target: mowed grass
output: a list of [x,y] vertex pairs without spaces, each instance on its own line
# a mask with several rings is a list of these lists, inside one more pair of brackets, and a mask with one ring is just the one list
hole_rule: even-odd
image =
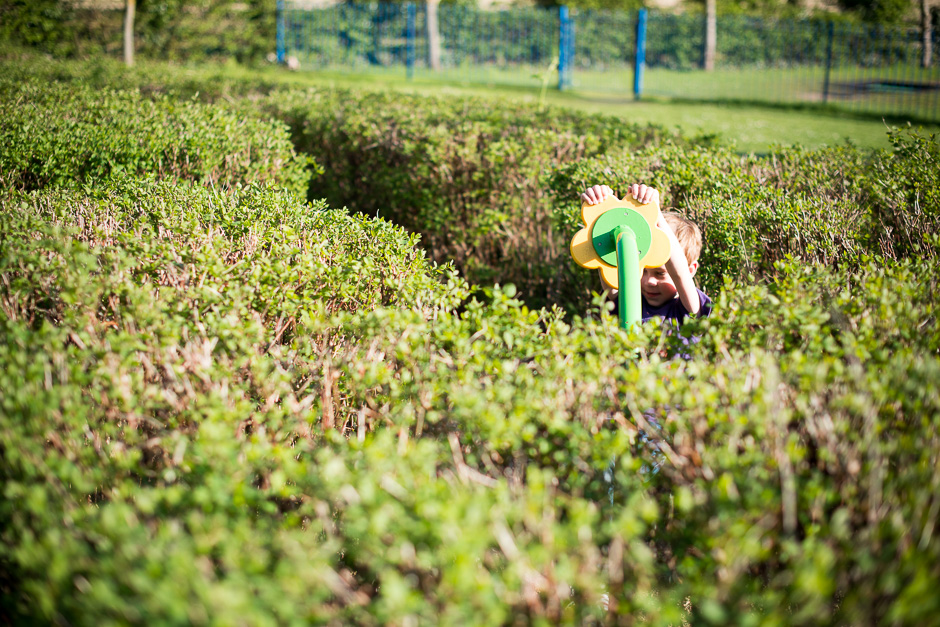
[[[652,123],[679,129],[688,134],[712,135],[744,152],[763,153],[778,145],[799,145],[810,148],[848,143],[867,148],[888,148],[886,129],[910,123],[931,132],[940,132],[940,124],[924,123],[924,114],[887,116],[883,118],[847,100],[832,96],[828,107],[821,106],[819,95],[807,97],[805,93],[821,84],[821,73],[807,71],[781,76],[781,69],[752,72],[648,72],[646,96],[638,102],[632,97],[632,72],[575,73],[573,89],[561,93],[557,88],[557,73],[549,69],[513,72],[487,68],[447,70],[439,74],[419,69],[411,79],[406,77],[404,68],[342,68],[314,69],[307,66],[283,79],[298,83],[400,90],[414,93],[468,95],[519,100],[536,104],[567,107],[620,117],[631,122]],[[717,102],[713,100],[729,93],[732,85],[753,83],[731,102]],[[831,75],[832,88],[855,79],[850,70],[841,70]],[[913,100],[910,93],[880,95],[884,98]],[[933,91],[922,98],[933,98],[933,107],[940,106],[940,92]],[[908,110],[923,111],[923,105],[914,103]],[[684,92],[690,95],[683,98],[674,97]],[[792,88],[783,89],[789,80]]]

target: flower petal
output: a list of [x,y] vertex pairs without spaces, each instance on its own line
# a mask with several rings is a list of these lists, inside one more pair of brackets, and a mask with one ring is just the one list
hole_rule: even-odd
[[618,271],[617,267],[608,265],[608,264],[601,262],[601,273],[602,282],[606,289],[619,289],[619,284]]
[[658,203],[651,203],[644,205],[635,204],[635,200],[631,206],[643,216],[649,224],[651,228],[655,227],[658,221],[660,214],[660,209]]
[[615,196],[611,195],[599,204],[591,205],[583,203],[581,210],[583,220],[587,228],[590,230],[597,219],[600,215],[613,208],[627,205],[630,206],[628,201],[622,201]]
[[589,228],[585,227],[577,232],[571,241],[570,249],[572,256],[576,262],[583,267],[591,269],[600,267],[602,263],[594,248]]
[[666,233],[657,227],[652,228],[650,247],[645,256],[640,261],[640,266],[653,268],[663,266],[668,260],[671,254],[671,248],[670,241]]

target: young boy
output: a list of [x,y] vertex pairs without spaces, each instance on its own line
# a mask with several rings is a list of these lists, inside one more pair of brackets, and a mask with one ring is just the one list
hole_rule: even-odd
[[[708,296],[696,287],[693,278],[699,266],[698,259],[702,244],[701,233],[697,225],[677,213],[666,212],[656,225],[667,234],[671,243],[671,256],[664,266],[656,268],[644,268],[641,283],[642,309],[641,317],[644,322],[656,317],[663,318],[664,322],[676,330],[680,329],[686,317],[690,315],[704,317],[711,313],[712,303]],[[656,189],[640,184],[632,184],[627,192],[642,204],[659,203],[659,193]],[[581,194],[582,201],[591,205],[600,203],[614,192],[607,185],[594,185]]]

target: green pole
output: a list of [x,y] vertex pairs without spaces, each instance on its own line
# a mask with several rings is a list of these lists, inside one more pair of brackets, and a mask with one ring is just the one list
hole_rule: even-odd
[[641,310],[639,254],[635,232],[631,229],[623,226],[618,226],[611,232],[616,244],[619,291],[618,298],[619,319],[621,328],[626,329],[632,325],[640,322]]

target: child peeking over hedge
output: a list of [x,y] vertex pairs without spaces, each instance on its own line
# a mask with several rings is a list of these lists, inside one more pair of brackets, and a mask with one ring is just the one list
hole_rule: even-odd
[[[671,255],[664,266],[653,268],[644,268],[641,280],[641,320],[645,322],[654,318],[662,318],[665,324],[676,330],[680,329],[687,315],[706,317],[711,313],[712,303],[709,297],[696,287],[693,278],[699,266],[698,259],[702,245],[701,231],[695,223],[675,212],[663,212],[656,225],[667,234],[671,244]],[[657,189],[641,184],[632,184],[627,192],[642,204],[648,204],[655,201],[658,207],[660,195]],[[581,200],[590,205],[598,204],[614,193],[608,185],[594,185],[581,193]],[[616,289],[611,294],[616,296]]]

